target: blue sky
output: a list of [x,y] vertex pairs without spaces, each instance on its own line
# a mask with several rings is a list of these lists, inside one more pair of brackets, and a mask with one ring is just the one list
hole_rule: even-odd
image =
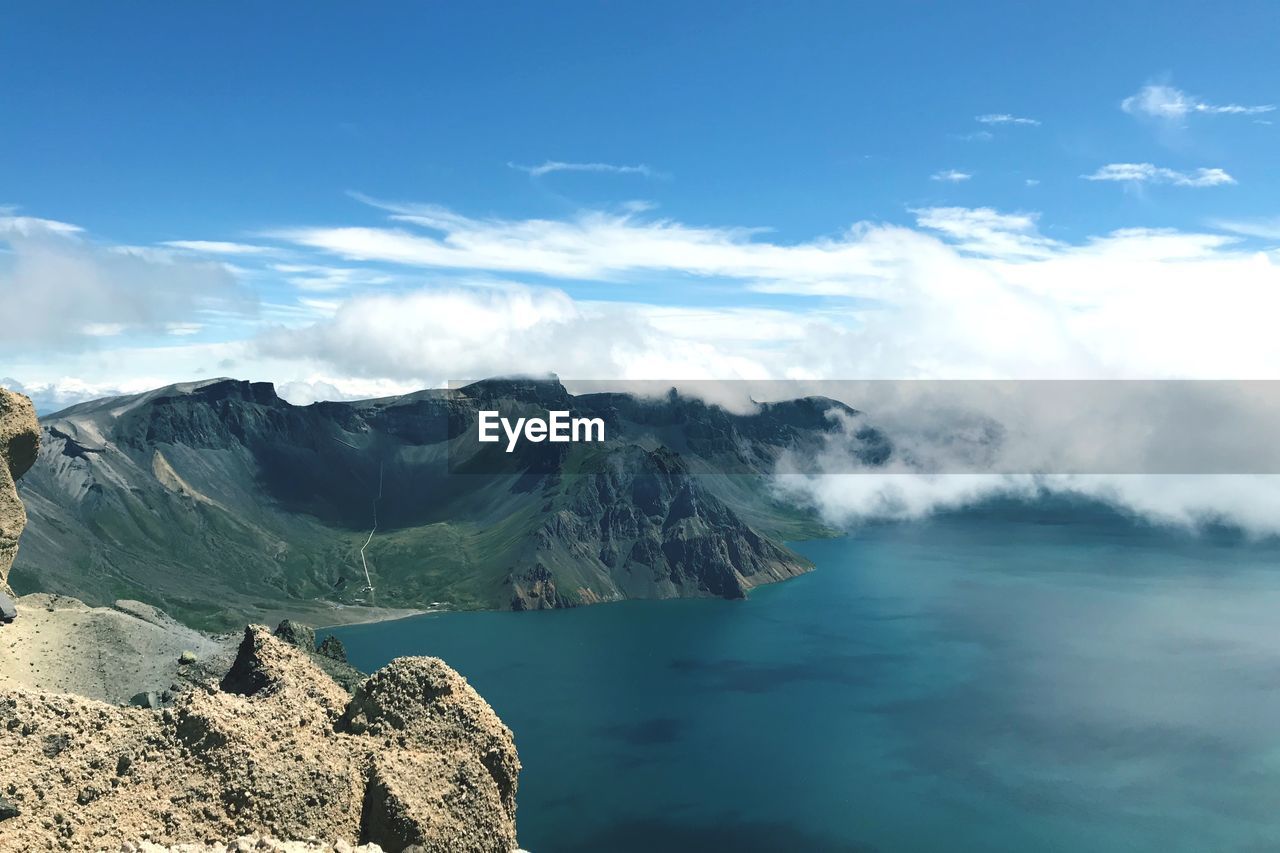
[[[1280,84],[1280,18],[1270,3],[1052,4],[663,3],[101,4],[51,2],[9,8],[0,35],[0,129],[1,289],[69,286],[66,298],[17,298],[38,320],[19,339],[0,344],[0,374],[29,387],[104,390],[231,371],[346,395],[528,365],[562,372],[742,374],[1004,374],[1028,365],[1040,375],[1186,374],[1191,368],[1170,350],[1195,320],[1216,322],[1247,338],[1249,317],[1274,307]],[[1271,349],[1234,344],[1212,367],[1215,374],[1272,375],[1280,365]],[[1204,316],[1202,299],[1230,278],[1234,314]],[[973,325],[1008,317],[994,351]],[[1121,345],[1154,325],[1155,356]],[[812,348],[822,336],[843,342],[840,358]],[[354,357],[352,341],[378,340],[380,350]],[[938,324],[971,313],[968,334]],[[458,335],[463,321],[493,335]],[[1153,290],[1130,292],[1134,275]]]

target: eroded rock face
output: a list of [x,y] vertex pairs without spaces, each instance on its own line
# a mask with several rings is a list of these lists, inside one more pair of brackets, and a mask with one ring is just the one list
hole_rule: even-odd
[[33,404],[26,396],[0,388],[0,594],[13,594],[7,583],[10,569],[17,554],[18,541],[26,523],[25,509],[17,494],[15,482],[34,464],[38,452],[40,431]]
[[461,676],[433,658],[399,659],[372,677],[353,700],[300,650],[274,637],[264,626],[247,628],[236,661],[221,685],[179,694],[172,707],[156,710],[117,707],[73,696],[27,691],[0,692],[0,766],[5,770],[5,793],[19,814],[0,823],[0,835],[32,849],[114,849],[141,839],[170,846],[261,832],[286,841],[316,837],[349,843],[376,843],[393,852],[415,844],[426,850],[507,853],[515,848],[514,799],[519,763],[510,732]]
[[[478,808],[488,811],[498,807],[484,822],[514,826],[515,798],[519,768],[512,733],[462,676],[434,657],[399,657],[370,677],[351,700],[337,725],[338,730],[409,744],[416,750],[433,755],[452,756],[459,773],[453,783],[464,796],[455,797],[459,808]],[[376,775],[394,796],[397,778],[405,792],[398,799],[414,806],[413,776],[399,776],[396,767],[426,759],[403,755],[404,761],[375,766]],[[449,794],[423,789],[416,793],[450,802]],[[493,849],[493,847],[464,846],[440,849],[470,850]],[[509,842],[496,838],[486,843],[497,845]],[[417,807],[430,812],[430,807],[418,802]],[[469,823],[457,815],[459,826]],[[387,847],[385,840],[370,838]],[[426,839],[411,842],[426,845]],[[514,845],[514,834],[508,841]]]

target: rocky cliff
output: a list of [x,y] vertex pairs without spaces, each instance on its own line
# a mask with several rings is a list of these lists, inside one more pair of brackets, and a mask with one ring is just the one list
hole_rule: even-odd
[[211,843],[259,833],[286,840],[322,839],[343,844],[370,843],[392,852],[412,848],[435,853],[504,853],[515,849],[515,799],[520,766],[511,733],[462,677],[436,658],[401,658],[366,680],[352,697],[313,663],[306,654],[259,626],[246,629],[233,664],[220,682],[183,692],[164,710],[115,706],[76,696],[28,690],[0,691],[0,759],[5,787],[0,792],[0,850],[117,849],[140,842],[163,845]]
[[18,541],[26,522],[26,515],[16,490],[16,481],[26,473],[36,460],[39,444],[40,430],[31,401],[25,396],[0,388],[0,595],[13,594],[8,585],[9,573],[18,551]]

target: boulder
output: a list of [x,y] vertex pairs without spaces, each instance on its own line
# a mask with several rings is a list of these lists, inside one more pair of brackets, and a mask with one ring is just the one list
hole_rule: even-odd
[[10,596],[4,592],[0,590],[0,623],[5,623],[12,622],[17,616],[16,604]]

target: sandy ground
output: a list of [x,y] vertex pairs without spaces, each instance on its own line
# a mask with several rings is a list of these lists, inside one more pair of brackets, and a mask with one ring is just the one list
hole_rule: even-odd
[[[397,620],[428,613],[441,612],[439,608],[418,609],[404,608],[389,608],[355,605],[335,604],[329,607],[319,608],[307,613],[304,622],[321,624],[325,627],[334,627],[344,625],[373,623]],[[317,632],[323,631],[323,627],[318,627]]]
[[[142,602],[119,601],[114,608],[89,607],[75,598],[39,593],[17,598],[18,619],[0,627],[0,689],[23,688],[69,693],[113,703],[123,703],[139,692],[167,690],[172,684],[203,678],[206,671],[224,671],[233,656],[238,636],[210,637],[183,626]],[[194,653],[196,663],[180,663],[184,651]]]

